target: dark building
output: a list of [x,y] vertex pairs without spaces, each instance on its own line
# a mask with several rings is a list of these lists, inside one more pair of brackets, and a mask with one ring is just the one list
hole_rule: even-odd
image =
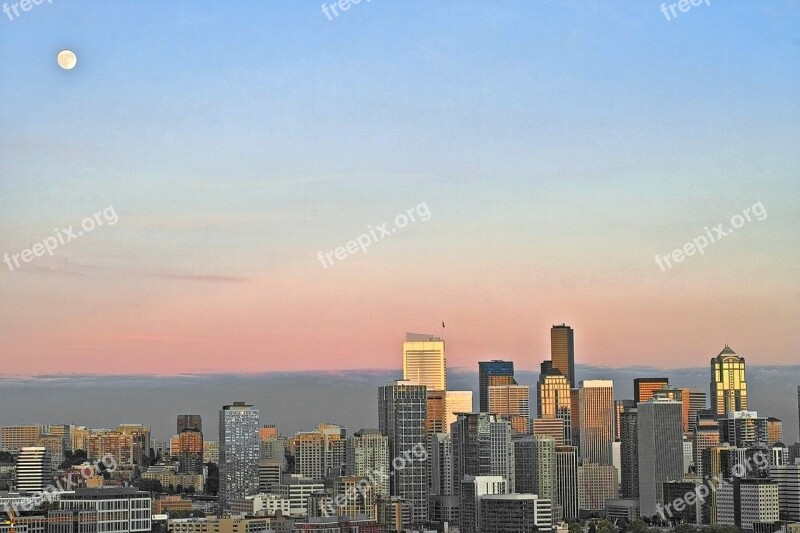
[[512,361],[492,360],[494,361],[479,362],[479,408],[480,412],[489,412],[489,407],[488,392],[489,386],[498,385],[515,385],[514,372],[514,365]]
[[201,415],[177,415],[177,433],[179,434],[183,431],[190,429],[192,429],[202,433],[202,422]]

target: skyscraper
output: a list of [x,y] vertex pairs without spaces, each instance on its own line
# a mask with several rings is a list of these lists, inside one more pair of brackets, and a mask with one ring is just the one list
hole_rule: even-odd
[[560,370],[553,368],[550,361],[542,362],[540,375],[537,385],[537,417],[544,419],[551,419],[558,418],[565,421],[563,440],[568,444],[572,444],[572,408],[570,384],[566,377]]
[[389,482],[390,463],[388,438],[376,429],[362,429],[347,440],[346,459],[346,476],[366,476],[372,473],[376,484],[375,489],[376,495],[390,497]]
[[681,389],[681,400],[683,404],[683,424],[685,433],[694,433],[697,420],[697,415],[699,412],[707,409],[707,395],[704,390],[685,387]]
[[636,404],[649,401],[653,396],[654,392],[659,390],[670,384],[668,378],[636,378],[634,381],[634,401]]
[[[557,500],[557,470],[556,447],[555,440],[549,436],[542,436],[538,437],[534,437],[536,448],[536,457],[534,465],[535,492],[539,497],[553,501],[554,505]],[[556,513],[560,519],[561,512],[559,508]],[[520,492],[518,488],[515,492]]]
[[224,513],[229,510],[230,500],[241,499],[257,493],[259,477],[258,465],[259,459],[259,411],[241,401],[230,405],[226,405],[219,413],[219,496],[220,512]]
[[711,373],[710,396],[712,410],[717,417],[724,417],[728,412],[747,411],[747,389],[745,367],[745,359],[737,355],[727,344],[717,357],[711,359]]
[[682,406],[680,402],[656,397],[647,402],[639,403],[637,409],[637,423],[639,466],[639,491],[640,511],[642,516],[653,516],[658,512],[657,505],[663,502],[663,483],[670,481],[679,481],[683,480],[684,466],[682,420]]
[[52,481],[51,469],[52,467],[50,453],[45,447],[22,447],[16,460],[16,488],[18,492],[34,492],[43,491]]
[[578,505],[579,501],[578,490],[578,449],[574,446],[556,446],[556,473],[557,477],[556,492],[556,500],[554,504],[560,507],[563,519],[576,519],[579,515]]
[[452,438],[454,489],[458,490],[460,481],[466,476],[503,476],[510,493],[514,491],[514,474],[515,468],[510,421],[498,419],[496,415],[487,413],[460,414],[453,426],[451,434]]
[[[391,494],[405,499],[413,505],[412,518],[415,524],[427,520],[428,510],[427,462],[420,452],[426,450],[426,435],[424,426],[427,413],[427,387],[423,384],[405,380],[398,380],[379,387],[379,429],[388,439],[392,468],[390,486]],[[394,459],[399,457],[403,459],[401,469]]]
[[203,436],[201,432],[193,427],[188,427],[172,438],[170,449],[171,454],[178,457],[179,465],[178,471],[181,473],[202,474],[203,470]]
[[426,334],[406,333],[406,340],[403,344],[403,379],[413,381],[425,386],[431,391],[446,391],[446,375],[445,342],[439,337]]
[[571,387],[575,388],[574,355],[574,333],[572,328],[565,324],[551,326],[551,359],[553,368],[558,369],[567,379]]
[[639,476],[638,433],[637,420],[638,410],[634,407],[628,407],[620,416],[621,465],[621,496],[625,499],[638,499],[639,495]]
[[514,376],[514,365],[512,361],[492,360],[493,361],[479,362],[479,408],[480,412],[489,412],[488,387],[495,385],[512,385],[516,384]]
[[194,429],[202,433],[202,420],[201,415],[189,415],[185,414],[183,415],[177,415],[177,434],[179,434],[183,431],[189,429]]
[[507,418],[514,417],[518,417],[522,422],[522,427],[514,427],[519,433],[529,433],[530,406],[529,389],[528,385],[493,385],[489,387],[489,408],[488,412],[497,414]]
[[711,473],[704,471],[703,462],[703,454],[704,450],[715,448],[720,444],[720,440],[719,423],[711,411],[707,410],[698,412],[694,436],[694,462],[698,476],[702,479],[711,475]]
[[480,515],[481,508],[480,503],[481,497],[494,494],[505,494],[509,493],[506,486],[506,480],[499,476],[465,476],[462,480],[458,481],[460,500],[460,512],[459,529],[460,533],[482,533]]
[[447,390],[445,396],[446,420],[443,433],[449,433],[451,424],[457,420],[457,413],[473,412],[473,391],[453,391]]
[[586,380],[581,382],[581,386],[579,390],[580,412],[580,450],[581,458],[589,462],[606,465],[611,465],[610,445],[614,440],[615,412],[613,398],[613,380]]

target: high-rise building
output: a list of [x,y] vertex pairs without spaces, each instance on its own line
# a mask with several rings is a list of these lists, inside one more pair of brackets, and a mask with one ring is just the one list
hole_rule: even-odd
[[179,460],[179,467],[178,472],[186,474],[190,473],[195,474],[202,474],[203,470],[203,434],[192,426],[189,426],[171,439],[171,454]]
[[572,405],[570,384],[566,377],[560,370],[553,368],[550,361],[542,362],[540,375],[537,385],[537,417],[544,419],[561,419],[565,421],[563,439],[566,444],[572,444]]
[[266,441],[276,439],[279,435],[277,428],[274,424],[264,424],[259,430],[259,438],[261,442]]
[[717,417],[724,417],[728,412],[746,411],[748,407],[747,402],[747,388],[745,368],[745,359],[737,355],[727,344],[717,357],[711,359],[711,373],[710,396],[712,410]]
[[2,450],[9,452],[17,452],[26,447],[35,447],[42,433],[42,426],[38,425],[25,425],[21,426],[2,426]]
[[86,436],[85,443],[85,450],[89,460],[100,460],[104,457],[111,456],[118,465],[133,465],[135,460],[134,457],[134,436],[130,434],[126,434],[116,431],[93,431]]
[[481,512],[480,499],[486,495],[499,494],[507,494],[506,480],[500,476],[474,476],[468,475],[459,481],[460,508],[459,533],[482,533],[481,525]]
[[429,391],[446,391],[446,373],[445,342],[439,337],[426,334],[406,333],[406,340],[403,344],[403,380],[411,380],[426,386]]
[[295,472],[318,482],[330,481],[335,478],[343,475],[345,460],[346,428],[331,424],[319,424],[315,431],[298,433],[291,441],[291,447],[294,451],[295,459]]
[[537,443],[533,435],[523,435],[517,434],[512,437],[514,449],[515,473],[515,490],[519,493],[527,493],[536,494],[537,490],[536,473]]
[[697,420],[697,414],[701,411],[708,409],[707,404],[707,395],[704,390],[693,388],[685,387],[681,389],[681,400],[683,404],[683,424],[685,433],[694,433]]
[[564,323],[560,325],[554,325],[551,329],[551,359],[553,368],[557,369],[566,377],[572,388],[575,388],[574,353],[574,333],[572,328]]
[[519,428],[515,428],[521,433],[529,433],[530,408],[529,387],[526,385],[491,385],[488,390],[489,400],[489,412],[508,418],[511,417],[520,417],[523,427]]
[[[403,460],[403,468],[399,468],[391,461],[392,466],[390,488],[392,496],[399,496],[412,504],[412,515],[414,523],[427,521],[428,509],[427,463],[419,452],[426,447],[425,421],[427,413],[427,385],[405,380],[391,382],[379,388],[379,430],[388,438],[390,458],[409,458],[413,460]],[[443,343],[441,343],[442,352],[443,356]]]
[[[542,498],[549,500],[553,502],[557,502],[557,470],[556,447],[555,440],[549,436],[542,436],[540,437],[534,437],[536,446],[536,459],[534,465],[535,491],[532,492]],[[561,515],[561,509],[554,510],[557,517],[560,521]],[[518,488],[514,492],[521,492]]]
[[177,429],[176,433],[179,434],[183,431],[189,429],[193,429],[197,431],[202,432],[202,419],[201,415],[194,415],[185,414],[177,416]]
[[607,465],[611,465],[610,445],[614,440],[615,412],[613,398],[613,380],[586,380],[581,382],[579,393],[580,402],[579,406],[580,418],[580,444],[581,458],[589,462]]
[[770,446],[783,441],[783,428],[782,421],[774,417],[767,417],[767,444]]
[[212,463],[219,464],[219,441],[210,441],[204,440],[203,447],[203,463]]
[[148,455],[151,445],[151,432],[149,427],[138,423],[130,423],[126,424],[121,424],[117,427],[116,432],[126,435],[132,436],[132,450],[134,463],[139,465],[143,464],[143,458]]
[[698,412],[696,422],[694,433],[694,462],[697,474],[702,480],[710,473],[704,472],[702,459],[704,450],[714,448],[718,446],[720,442],[719,423],[713,414],[709,409]]
[[621,461],[620,469],[621,475],[621,495],[623,499],[638,499],[639,495],[639,471],[638,432],[637,421],[638,409],[634,407],[629,407],[624,411],[620,417],[620,427]]
[[350,476],[366,476],[374,473],[376,496],[390,497],[389,482],[390,462],[388,438],[376,429],[362,429],[347,440],[346,457],[346,466],[345,475]]
[[532,421],[532,433],[537,436],[541,436],[548,435],[554,438],[557,446],[570,445],[564,438],[565,430],[565,422],[563,419],[555,418],[549,419],[537,418]]
[[427,389],[427,411],[425,425],[426,433],[441,433],[446,432],[445,426],[448,417],[446,403],[446,391],[442,390],[437,390]]
[[553,524],[552,501],[533,494],[493,494],[480,497],[480,532],[497,532],[536,533],[540,530],[550,530]]
[[770,469],[770,478],[778,484],[779,504],[781,514],[785,514],[787,520],[794,522],[800,522],[800,464],[773,466]]
[[669,385],[669,378],[649,377],[647,378],[638,378],[634,379],[634,401],[636,404],[649,401],[653,396],[655,392]]
[[451,391],[447,390],[445,398],[445,404],[447,416],[443,433],[449,433],[452,423],[456,421],[459,413],[469,413],[473,412],[473,391]]
[[614,466],[591,463],[585,463],[577,467],[578,487],[578,506],[581,511],[594,512],[603,512],[607,501],[618,497],[618,478],[617,470]]
[[451,434],[452,438],[453,458],[454,489],[459,490],[458,483],[466,476],[502,476],[506,482],[505,486],[513,493],[515,469],[511,426],[509,421],[498,419],[496,415],[488,413],[472,413],[470,414],[461,414],[453,426]]
[[757,443],[768,443],[768,417],[760,417],[756,411],[736,411],[727,413],[723,416],[718,417],[720,432],[720,441],[739,447],[746,447],[751,446]]
[[684,469],[682,419],[682,407],[680,402],[656,397],[647,402],[637,404],[637,423],[639,466],[639,491],[640,511],[643,516],[654,516],[657,512],[657,505],[663,501],[663,483],[671,481],[682,481]]
[[732,483],[725,483],[720,485],[716,492],[716,525],[727,525],[737,527],[747,532],[753,532],[756,524],[761,523],[773,524],[780,519],[779,494],[778,482],[761,479],[737,479]]
[[632,400],[615,400],[614,404],[615,410],[615,440],[621,440],[621,428],[622,422],[621,418],[624,411],[631,409],[636,408],[636,402]]
[[257,493],[259,480],[258,464],[259,460],[259,411],[243,402],[236,402],[231,405],[226,405],[219,413],[219,502],[221,513],[229,510],[229,502],[234,499],[241,499]]
[[488,386],[496,385],[515,385],[516,383],[514,376],[514,365],[512,361],[492,360],[493,361],[479,362],[479,412],[489,412]]
[[43,491],[52,481],[52,465],[49,451],[44,447],[22,447],[16,459],[16,488],[18,492],[36,492]]
[[445,496],[454,494],[453,480],[453,469],[452,438],[450,434],[442,433],[434,433],[428,435],[429,496],[432,498],[435,496]]
[[572,520],[578,518],[579,514],[578,503],[579,505],[578,484],[578,449],[574,446],[556,446],[556,474],[557,478],[556,491],[556,499],[555,503],[561,510],[562,518],[566,520]]

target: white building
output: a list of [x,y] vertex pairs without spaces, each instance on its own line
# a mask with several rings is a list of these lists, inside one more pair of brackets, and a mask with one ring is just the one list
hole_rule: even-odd
[[97,527],[95,531],[105,533],[126,533],[151,532],[151,501],[149,493],[141,492],[134,488],[108,487],[93,489],[79,489],[71,494],[63,494],[59,503],[60,509],[75,511],[92,511],[96,513]]
[[777,482],[761,479],[738,479],[731,483],[722,483],[717,490],[717,509],[716,524],[736,526],[746,531],[753,531],[755,522],[773,523],[779,520],[779,488]]
[[325,488],[323,483],[319,483],[296,474],[285,475],[282,483],[273,487],[272,493],[289,500],[290,504],[289,513],[293,516],[308,516],[308,500],[309,496],[317,492],[323,492]]
[[16,461],[16,489],[20,492],[34,492],[43,491],[52,481],[52,469],[50,453],[45,447],[22,447]]

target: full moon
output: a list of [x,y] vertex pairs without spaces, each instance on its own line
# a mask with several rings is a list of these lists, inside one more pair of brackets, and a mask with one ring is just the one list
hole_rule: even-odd
[[74,52],[70,50],[63,50],[58,53],[57,60],[58,64],[61,68],[65,70],[69,70],[75,67],[77,63],[77,58]]

